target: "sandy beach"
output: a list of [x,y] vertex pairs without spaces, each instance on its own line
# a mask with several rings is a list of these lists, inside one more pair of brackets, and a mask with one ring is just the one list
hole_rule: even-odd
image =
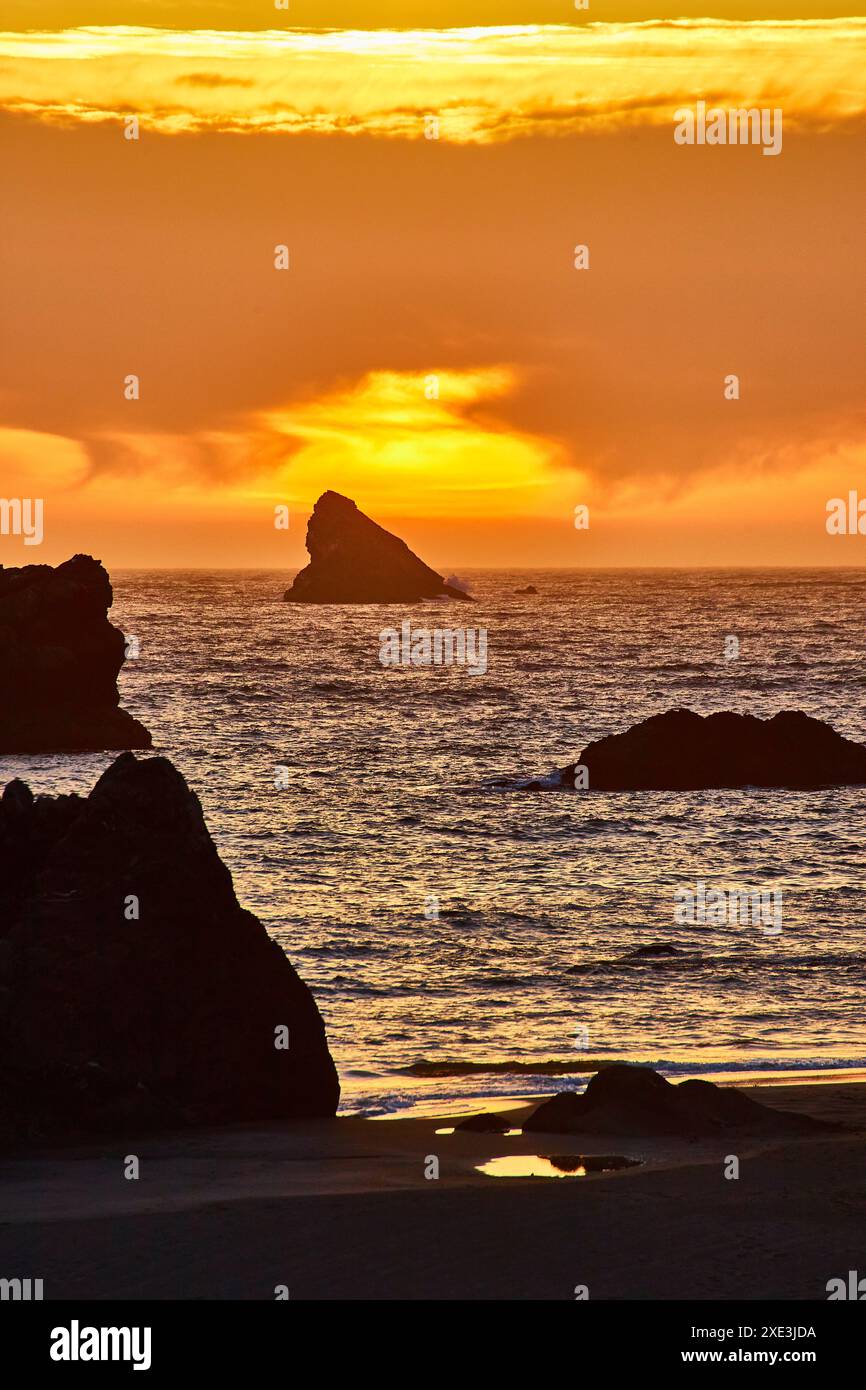
[[[0,1165],[0,1259],[4,1273],[43,1278],[46,1299],[272,1299],[281,1284],[293,1299],[574,1299],[576,1286],[586,1285],[590,1299],[826,1299],[826,1281],[863,1265],[863,1224],[866,1213],[866,1083],[751,1087],[762,1102],[846,1125],[828,1137],[735,1146],[717,1142],[564,1135],[436,1134],[459,1117],[335,1121],[190,1133],[7,1157]],[[617,1154],[641,1160],[641,1167],[580,1178],[493,1178],[476,1170],[493,1156],[535,1154]],[[725,1158],[734,1151],[741,1161],[738,1180],[725,1179]],[[139,1158],[139,1179],[123,1177],[131,1154]],[[439,1179],[426,1178],[431,1155],[439,1159]],[[506,1112],[515,1129],[529,1107]]]

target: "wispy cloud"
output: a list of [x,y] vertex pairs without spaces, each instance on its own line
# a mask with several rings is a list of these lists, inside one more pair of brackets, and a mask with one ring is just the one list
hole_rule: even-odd
[[788,123],[825,124],[860,118],[866,113],[866,18],[753,22],[685,20],[575,26],[500,26],[441,30],[182,32],[153,28],[111,27],[0,34],[0,108],[55,122],[103,122],[134,111],[150,129],[170,134],[204,131],[360,134],[402,138],[423,138],[425,116],[439,117],[439,139],[460,143],[487,143],[528,135],[552,135],[669,121],[675,107],[702,97],[723,104],[781,105]]
[[[204,489],[241,505],[275,494],[308,505],[325,484],[352,492],[361,490],[386,516],[421,504],[427,515],[501,515],[520,509],[544,509],[552,492],[573,486],[573,479],[563,479],[561,449],[557,443],[516,427],[495,411],[517,388],[517,374],[508,365],[462,370],[433,366],[426,372],[374,371],[315,397],[234,419],[234,430],[183,433],[106,431],[88,434],[80,443],[76,472],[49,473],[56,488],[87,491],[96,500],[130,484],[143,491],[198,502]],[[26,433],[4,432],[17,447]],[[74,441],[60,441],[71,451]]]
[[548,501],[551,487],[561,485],[559,447],[553,441],[522,431],[494,414],[497,403],[514,393],[518,376],[509,365],[462,370],[434,367],[425,372],[373,371],[355,383],[316,399],[264,414],[257,421],[257,441],[252,450],[260,462],[268,458],[271,468],[302,497],[314,492],[321,479],[329,478],[335,488],[362,489],[384,514],[398,512],[420,501],[427,515],[495,515],[511,513],[518,506],[533,510]]

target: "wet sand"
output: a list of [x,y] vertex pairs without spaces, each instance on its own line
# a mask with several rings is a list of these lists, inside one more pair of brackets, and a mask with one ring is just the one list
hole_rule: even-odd
[[[866,1083],[747,1088],[763,1103],[846,1124],[846,1131],[808,1139],[742,1143],[570,1135],[435,1134],[459,1117],[335,1121],[196,1132],[17,1156],[0,1161],[0,1275],[43,1278],[45,1298],[273,1299],[280,1284],[296,1299],[574,1299],[577,1285],[587,1285],[590,1299],[826,1299],[827,1280],[866,1266]],[[494,1156],[532,1154],[623,1154],[642,1166],[576,1178],[493,1178],[476,1170]],[[740,1159],[740,1178],[724,1177],[731,1153]],[[505,1113],[516,1128],[529,1106]],[[131,1155],[138,1159],[139,1178],[126,1178]]]

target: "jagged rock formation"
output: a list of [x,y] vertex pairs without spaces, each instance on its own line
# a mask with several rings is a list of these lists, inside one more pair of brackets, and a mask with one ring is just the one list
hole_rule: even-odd
[[122,632],[108,621],[107,612],[114,600],[108,574],[99,562],[86,555],[77,555],[59,566],[35,565],[0,570],[0,754],[150,748],[152,738],[143,725],[118,707],[117,675],[124,661],[125,641]]
[[340,1088],[319,1013],[311,993],[256,917],[238,905],[229,871],[222,863],[205,825],[199,801],[169,760],[124,754],[104,773],[88,796],[35,797],[21,780],[8,784],[0,801],[0,1139],[10,1142],[151,1128],[334,1115]]
[[404,542],[365,516],[350,499],[328,490],[317,501],[308,525],[306,545],[312,561],[297,575],[284,597],[289,602],[323,604],[356,604],[411,603],[437,597],[471,602],[468,593],[446,583],[443,578],[420,560]]
[[[866,747],[843,737],[825,723],[798,711],[782,711],[768,720],[724,711],[704,717],[683,708],[650,717],[626,731],[589,743],[575,763],[562,771],[560,785],[575,786],[575,766],[587,768],[589,790],[681,790],[742,787],[746,786],[807,789],[824,786],[866,784]],[[532,785],[533,789],[551,785],[547,780]]]

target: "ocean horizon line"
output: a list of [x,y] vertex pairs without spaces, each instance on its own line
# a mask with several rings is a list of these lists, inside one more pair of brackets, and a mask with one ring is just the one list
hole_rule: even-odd
[[[866,572],[866,564],[854,565],[816,565],[812,564],[792,565],[641,565],[545,566],[526,563],[478,566],[452,561],[450,567],[458,566],[465,572],[498,574],[510,572],[521,573],[644,573],[648,572],[691,573],[822,573]],[[283,573],[297,572],[303,565],[294,566],[242,565],[235,566],[217,565],[173,565],[169,566],[112,564],[112,573]],[[440,564],[440,568],[447,569],[450,565]]]

